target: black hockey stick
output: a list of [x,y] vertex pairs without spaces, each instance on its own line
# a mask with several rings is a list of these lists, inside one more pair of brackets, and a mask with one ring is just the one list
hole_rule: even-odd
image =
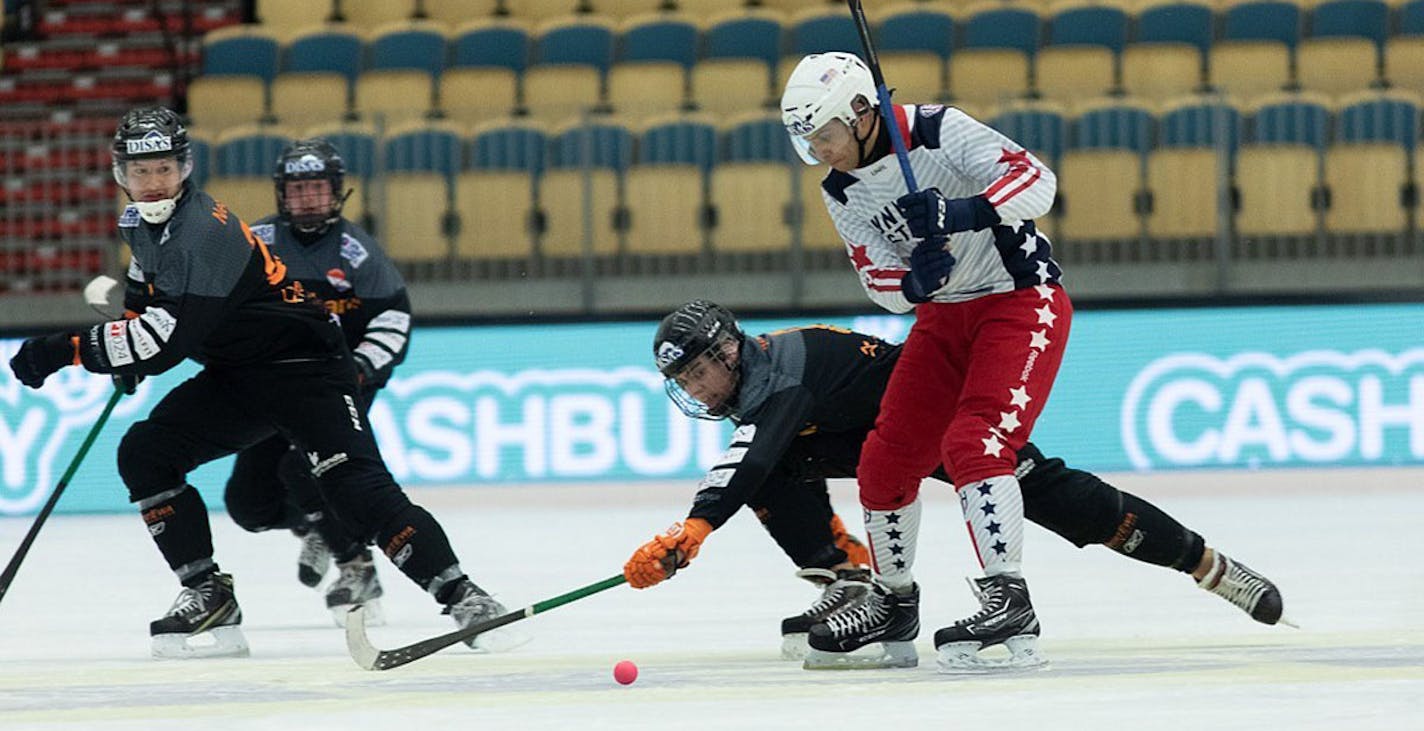
[[847,0],[852,19],[857,29],[864,53],[864,59],[871,72],[877,91],[880,112],[887,129],[905,181],[909,192],[913,193],[920,190],[909,161],[906,144],[899,133],[891,102],[891,96],[885,81],[873,43],[861,0]]
[[472,638],[478,635],[533,616],[625,583],[625,577],[620,574],[467,627],[401,647],[388,650],[380,650],[370,643],[365,630],[364,608],[357,606],[348,613],[345,626],[348,649],[354,661],[364,670],[385,670],[405,665]]
[[0,575],[0,601],[4,597],[12,583],[40,530],[55,507],[57,502],[120,398],[124,395],[122,391],[116,389],[95,422],[21,543],[15,555]]

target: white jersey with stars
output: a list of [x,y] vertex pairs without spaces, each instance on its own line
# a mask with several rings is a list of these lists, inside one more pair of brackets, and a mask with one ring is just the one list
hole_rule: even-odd
[[[935,105],[897,105],[894,110],[917,183],[923,189],[936,188],[949,199],[983,195],[996,211],[1002,223],[983,229],[952,234],[949,247],[958,262],[946,284],[932,294],[933,302],[962,302],[986,295],[1057,282],[1062,272],[1051,256],[1051,242],[1037,231],[1032,220],[1049,212],[1056,192],[1056,177],[1048,167],[1016,143],[957,109]],[[910,255],[917,243],[891,203],[908,192],[896,156],[890,155],[849,173],[832,170],[822,182],[822,196],[869,299],[893,313],[907,312],[915,306],[901,294],[900,280],[909,267]]]

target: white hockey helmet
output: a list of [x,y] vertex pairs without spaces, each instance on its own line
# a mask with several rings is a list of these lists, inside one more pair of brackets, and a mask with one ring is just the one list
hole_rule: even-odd
[[807,164],[819,165],[806,138],[831,121],[838,119],[852,127],[858,116],[853,106],[854,99],[863,96],[873,108],[877,103],[877,91],[870,69],[855,55],[842,52],[830,52],[805,56],[790,75],[781,99],[781,105],[783,123],[797,152]]

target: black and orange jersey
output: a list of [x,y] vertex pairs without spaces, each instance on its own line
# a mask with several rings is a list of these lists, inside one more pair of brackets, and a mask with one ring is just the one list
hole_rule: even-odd
[[729,448],[702,480],[689,517],[700,517],[718,528],[755,494],[791,452],[794,440],[838,433],[857,444],[874,424],[882,396],[901,347],[867,334],[826,326],[813,326],[769,333],[745,340],[740,351],[740,386],[731,418],[736,425]]
[[170,219],[162,225],[143,222],[135,206],[128,206],[118,221],[119,234],[133,254],[127,273],[124,305],[129,318],[95,325],[81,340],[81,358],[88,371],[144,375],[164,372],[188,357],[209,366],[238,367],[276,362],[333,358],[342,354],[341,333],[301,284],[287,277],[285,264],[231,210],[187,182]]
[[394,368],[403,361],[408,351],[411,325],[410,302],[405,284],[398,270],[372,236],[358,225],[343,218],[318,237],[308,241],[295,236],[289,225],[276,216],[268,216],[252,226],[253,233],[266,242],[287,266],[287,276],[301,283],[306,291],[316,296],[329,312],[339,318],[346,342],[354,357],[368,366],[367,372],[375,374],[362,385],[367,388],[379,387],[388,380]]

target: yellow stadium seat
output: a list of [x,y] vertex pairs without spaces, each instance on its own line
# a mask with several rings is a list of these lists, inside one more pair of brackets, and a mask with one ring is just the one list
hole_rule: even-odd
[[253,76],[200,76],[191,82],[188,91],[189,115],[194,126],[199,125],[215,133],[238,125],[256,123],[266,115],[266,87],[261,79]]
[[1303,40],[1296,50],[1296,79],[1302,89],[1336,96],[1359,91],[1373,87],[1379,81],[1379,68],[1377,47],[1373,41],[1364,38],[1330,37]]
[[1213,87],[1229,96],[1241,98],[1251,98],[1278,91],[1291,83],[1291,64],[1289,52],[1284,44],[1270,41],[1228,41],[1214,44],[1209,53],[1209,79]]
[[404,261],[437,261],[449,257],[450,249],[442,225],[448,210],[448,189],[446,178],[438,173],[391,173],[384,177],[384,212],[377,217],[383,241],[391,258]]
[[346,78],[339,74],[322,72],[318,73],[286,73],[278,75],[271,85],[271,111],[281,124],[291,126],[303,126],[340,120],[348,113],[348,84]]
[[342,0],[340,6],[346,22],[358,28],[369,30],[381,25],[411,19],[415,10],[415,2],[411,0]]
[[512,17],[519,19],[537,23],[546,19],[574,14],[577,10],[581,0],[505,0],[505,6]]
[[949,64],[949,80],[950,94],[954,101],[984,107],[992,106],[1023,97],[1028,93],[1029,64],[1027,56],[1019,51],[1006,49],[970,49],[955,52],[951,56]]
[[423,118],[432,107],[432,78],[424,71],[391,69],[364,72],[356,81],[354,101],[354,111],[359,114],[383,119],[387,125]]
[[1386,46],[1385,67],[1385,76],[1394,88],[1424,89],[1424,36],[1397,36],[1391,38]]
[[578,65],[545,65],[531,67],[525,71],[523,82],[524,87],[523,104],[530,115],[538,119],[551,122],[568,118],[599,106],[602,102],[601,80],[598,70],[590,66]]
[[[710,198],[716,217],[716,224],[711,231],[713,250],[717,252],[780,252],[789,249],[791,231],[784,216],[791,201],[791,170],[784,164],[765,162],[723,163],[712,170]],[[808,211],[809,215],[827,216],[822,205],[819,210]]]
[[306,28],[327,22],[332,14],[333,4],[330,0],[313,0],[305,2],[294,2],[290,0],[257,0],[256,15],[263,27],[280,36],[290,35],[294,30]]
[[[586,229],[591,233],[593,255],[611,255],[619,250],[620,235],[614,224],[618,203],[618,179],[614,172],[606,169],[580,170],[550,170],[541,175],[538,198],[545,224],[540,243],[540,251],[545,257],[576,258],[583,254]],[[591,228],[585,228],[585,196],[586,183],[591,191],[590,208],[592,213]]]
[[452,29],[471,20],[493,16],[500,0],[424,0],[424,8],[429,20]]
[[1121,61],[1122,86],[1127,94],[1150,99],[1166,99],[1191,93],[1199,89],[1204,82],[1202,56],[1196,45],[1182,43],[1145,43],[1126,46]]
[[701,252],[704,239],[702,216],[704,208],[704,180],[701,170],[692,165],[634,165],[626,175],[625,185],[629,227],[626,234],[626,251],[632,254],[695,254]]
[[223,203],[243,221],[251,223],[275,212],[275,194],[272,177],[268,176],[242,176],[240,177],[215,177],[210,179],[205,188],[206,192],[216,200]]
[[650,115],[672,112],[682,109],[686,101],[687,83],[686,71],[682,65],[674,62],[617,63],[611,70],[608,77],[608,102],[616,112]]
[[834,225],[825,204],[822,194],[821,181],[826,177],[826,168],[822,166],[803,166],[801,173],[801,204],[803,212],[802,221],[802,248],[808,250],[844,250],[844,242]]
[[1150,153],[1147,162],[1147,185],[1152,194],[1152,205],[1146,221],[1148,234],[1155,237],[1169,238],[1192,237],[1213,237],[1217,231],[1218,213],[1218,154],[1212,148],[1158,148]]
[[677,9],[681,12],[697,18],[709,18],[715,15],[739,10],[745,6],[744,0],[676,0]]
[[769,99],[775,98],[769,86],[770,77],[766,64],[758,60],[737,58],[703,60],[692,68],[690,84],[692,100],[699,111],[730,116],[765,107]]
[[1141,231],[1141,224],[1135,209],[1135,197],[1139,191],[1141,178],[1140,157],[1135,151],[1120,149],[1082,149],[1068,151],[1063,154],[1056,170],[1060,200],[1057,231],[1064,240],[1121,239],[1137,237]]
[[1239,206],[1235,220],[1236,231],[1243,236],[1274,236],[1311,234],[1317,229],[1318,214],[1311,206],[1313,192],[1319,184],[1320,156],[1314,147],[1304,144],[1260,144],[1245,146],[1238,152],[1235,177]]
[[1035,86],[1039,95],[1045,99],[1070,104],[1081,99],[1099,97],[1108,93],[1115,87],[1115,59],[1112,51],[1106,47],[1093,45],[1073,45],[1069,46],[1050,46],[1039,51],[1035,63]]
[[1406,227],[1407,212],[1401,203],[1402,190],[1410,181],[1407,155],[1404,147],[1391,143],[1337,143],[1326,150],[1324,164],[1324,179],[1329,191],[1330,205],[1325,214],[1325,228],[1332,234],[1364,233],[1401,233]]
[[662,0],[591,0],[591,4],[595,13],[601,15],[618,19],[623,19],[659,11],[662,7]]
[[517,105],[517,77],[513,71],[505,68],[479,67],[447,69],[441,76],[439,87],[439,107],[448,118],[465,123],[476,123],[509,115]]
[[941,101],[945,95],[945,64],[940,56],[934,53],[897,52],[884,54],[879,57],[884,75],[894,92],[893,99],[896,103],[929,103]]
[[534,209],[533,180],[528,171],[471,171],[459,175],[456,182],[456,209],[461,217],[461,224],[456,241],[456,254],[463,258],[488,259],[517,259],[530,257],[533,252],[531,223]]

